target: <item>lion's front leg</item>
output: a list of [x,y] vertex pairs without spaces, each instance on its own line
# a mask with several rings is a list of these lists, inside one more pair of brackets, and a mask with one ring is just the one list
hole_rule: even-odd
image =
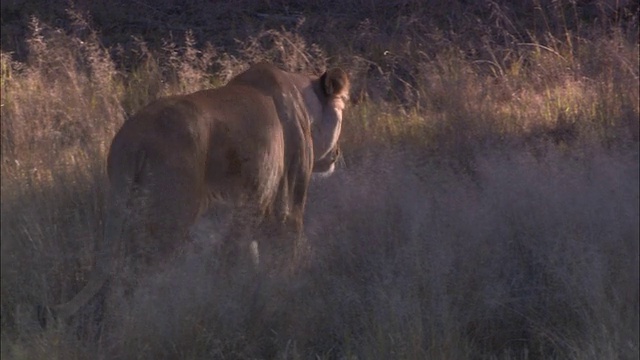
[[284,269],[290,267],[294,262],[298,240],[302,233],[303,224],[302,221],[303,209],[300,204],[293,201],[293,194],[292,190],[287,179],[283,179],[279,187],[278,195],[267,213],[263,218],[260,235],[257,238],[259,245],[259,257],[261,266],[269,270],[275,270]]
[[286,268],[291,264],[294,257],[294,251],[297,237],[296,232],[292,230],[294,226],[287,215],[282,216],[273,216],[269,217],[263,222],[260,235],[257,237],[260,266],[269,270],[278,270]]
[[284,229],[285,233],[284,238],[287,243],[287,261],[290,269],[295,269],[305,263],[308,257],[309,251],[309,246],[304,233],[304,213],[307,195],[307,191],[310,178],[310,171],[301,171],[307,167],[303,167],[298,172],[292,181],[294,185],[289,193],[289,211],[284,223]]
[[296,269],[308,262],[310,251],[310,245],[304,231],[303,220],[303,204],[296,205],[299,209],[294,212],[289,220],[288,229],[288,233],[290,248],[290,252],[288,256],[292,268]]

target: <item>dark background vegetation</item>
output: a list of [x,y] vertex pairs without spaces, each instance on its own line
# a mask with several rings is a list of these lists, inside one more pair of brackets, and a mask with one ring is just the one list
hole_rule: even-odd
[[[638,1],[463,1],[53,1],[1,1],[2,272],[1,289],[2,357],[21,359],[168,358],[477,359],[634,359],[639,354],[639,171]],[[353,86],[341,138],[344,160],[334,176],[312,183],[305,226],[311,249],[310,259],[293,274],[268,277],[258,284],[244,273],[223,276],[212,269],[216,253],[207,245],[223,225],[210,218],[202,223],[194,246],[156,271],[126,281],[137,284],[134,295],[124,298],[114,283],[100,333],[89,309],[67,324],[41,329],[32,312],[36,305],[66,301],[83,286],[92,266],[94,245],[101,235],[105,158],[111,138],[127,116],[160,96],[219,86],[252,63],[268,60],[288,70],[318,74],[329,66],[340,66],[350,73]]]

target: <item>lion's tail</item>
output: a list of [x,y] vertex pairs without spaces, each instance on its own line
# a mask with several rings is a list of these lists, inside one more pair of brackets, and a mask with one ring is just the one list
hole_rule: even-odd
[[110,278],[114,270],[114,259],[116,258],[127,222],[128,215],[127,210],[130,205],[135,185],[144,167],[147,158],[144,150],[138,150],[132,157],[126,156],[120,164],[128,168],[123,172],[129,176],[119,176],[111,182],[106,205],[106,213],[103,237],[97,247],[95,266],[85,287],[68,302],[52,307],[52,311],[57,318],[65,320],[73,315],[96,295]]

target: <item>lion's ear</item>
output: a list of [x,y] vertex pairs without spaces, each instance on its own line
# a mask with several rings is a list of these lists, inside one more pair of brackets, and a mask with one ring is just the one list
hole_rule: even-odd
[[338,68],[334,68],[325,72],[321,77],[321,83],[324,91],[327,96],[332,97],[337,97],[343,95],[348,95],[349,87],[349,80],[347,75],[342,69]]

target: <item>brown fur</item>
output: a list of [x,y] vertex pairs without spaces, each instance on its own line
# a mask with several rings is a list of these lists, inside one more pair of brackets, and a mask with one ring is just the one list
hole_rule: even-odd
[[[233,79],[224,87],[159,99],[148,105],[125,123],[113,139],[107,161],[107,168],[110,186],[104,242],[99,245],[94,273],[86,287],[72,300],[54,308],[61,318],[72,315],[98,291],[115,270],[114,259],[123,252],[131,261],[152,264],[173,254],[187,237],[189,229],[203,212],[219,204],[229,204],[251,214],[262,223],[298,238],[302,232],[307,189],[312,171],[331,171],[338,152],[336,141],[340,131],[341,115],[349,89],[349,79],[341,69],[331,69],[319,78],[284,72],[269,64],[257,64]],[[126,222],[145,236],[126,237]],[[296,244],[285,244],[290,248]]]

